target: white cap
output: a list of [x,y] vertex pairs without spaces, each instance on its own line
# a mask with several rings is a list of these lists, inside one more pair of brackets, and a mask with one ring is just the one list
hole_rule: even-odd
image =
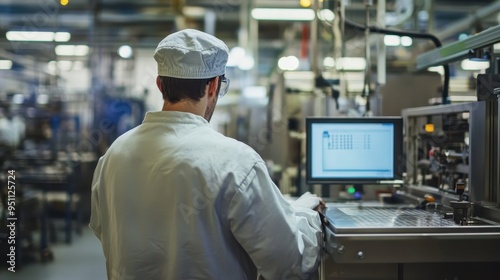
[[154,56],[158,66],[158,75],[177,78],[194,79],[204,79],[224,75],[228,56],[228,48],[224,42],[209,34],[193,29],[186,29],[171,34],[164,38],[159,44],[155,51]]

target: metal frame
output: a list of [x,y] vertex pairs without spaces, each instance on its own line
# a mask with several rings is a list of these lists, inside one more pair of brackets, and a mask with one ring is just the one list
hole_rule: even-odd
[[[336,263],[419,263],[442,262],[500,262],[500,255],[497,250],[500,246],[500,232],[495,233],[481,234],[428,234],[424,233],[418,234],[340,234],[330,235],[328,242],[329,246],[332,246],[331,255]],[[439,248],[439,250],[433,250],[433,248]]]
[[465,58],[474,56],[474,50],[475,50],[489,46],[500,41],[500,26],[495,26],[481,32],[473,36],[471,36],[463,40],[448,44],[436,49],[424,53],[418,56],[416,60],[417,64],[416,68],[419,70],[425,69],[432,66],[441,65],[456,61]]
[[[412,117],[447,114],[465,112],[469,112],[469,127],[470,147],[468,172],[469,176],[469,190],[470,200],[481,205],[488,205],[495,200],[499,201],[500,198],[498,189],[500,185],[498,173],[498,165],[495,161],[500,161],[498,158],[498,152],[500,147],[495,146],[494,134],[498,132],[498,122],[494,121],[497,117],[498,113],[498,102],[484,101],[475,102],[447,105],[434,106],[406,109],[401,112],[404,119],[407,172],[408,176],[413,176],[415,171],[413,168],[416,164],[414,155],[415,151],[411,130],[415,124],[412,120]],[[495,141],[498,143],[498,136]]]

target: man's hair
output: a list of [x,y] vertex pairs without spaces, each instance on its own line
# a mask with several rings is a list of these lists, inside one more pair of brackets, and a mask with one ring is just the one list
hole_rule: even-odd
[[[160,78],[162,95],[164,100],[168,101],[170,103],[176,103],[182,100],[187,99],[197,102],[203,97],[205,93],[205,89],[209,82],[216,78],[216,77],[205,79],[186,79],[176,78],[164,76],[159,76]],[[219,90],[221,85],[222,75],[219,80],[217,89]]]

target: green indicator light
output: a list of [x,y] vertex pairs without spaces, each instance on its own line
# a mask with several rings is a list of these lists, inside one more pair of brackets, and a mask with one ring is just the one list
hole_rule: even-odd
[[355,188],[353,187],[349,187],[348,189],[348,193],[352,194],[355,193]]

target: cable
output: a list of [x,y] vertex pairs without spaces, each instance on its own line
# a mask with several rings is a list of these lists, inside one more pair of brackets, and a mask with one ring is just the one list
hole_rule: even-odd
[[[424,33],[409,31],[404,31],[381,28],[374,26],[368,26],[369,32],[384,34],[388,35],[407,36],[412,38],[423,39],[427,39],[432,41],[437,48],[442,46],[441,41],[437,37],[433,35],[428,33]],[[442,96],[442,104],[447,104],[448,102],[449,85],[450,73],[450,69],[448,64],[443,64],[444,72],[444,78]],[[350,27],[361,31],[365,31],[366,27],[360,24],[344,19],[345,25]]]

